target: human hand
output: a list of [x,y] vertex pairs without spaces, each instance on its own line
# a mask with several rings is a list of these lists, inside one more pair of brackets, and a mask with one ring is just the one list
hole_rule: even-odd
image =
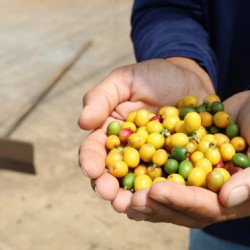
[[[177,101],[187,94],[193,94],[197,96],[202,100],[207,94],[214,92],[212,85],[205,72],[193,61],[189,59],[175,58],[171,58],[168,60],[152,60],[141,63],[120,68],[114,71],[92,90],[84,96],[84,108],[79,119],[79,125],[82,129],[89,130],[95,129],[84,141],[80,147],[79,152],[79,163],[82,169],[83,173],[91,179],[95,190],[102,198],[112,201],[113,208],[120,212],[125,212],[127,208],[130,204],[131,192],[120,189],[116,178],[105,172],[105,160],[106,154],[105,145],[106,135],[105,133],[107,124],[112,118],[123,120],[132,111],[143,108],[153,111],[157,110],[164,105],[175,105]],[[194,74],[192,70],[196,70]]]
[[174,57],[166,60],[157,59],[131,65],[125,66],[115,70],[94,88],[85,94],[83,102],[84,107],[79,119],[79,126],[85,130],[90,130],[100,128],[109,117],[124,120],[130,112],[141,108],[145,108],[153,112],[158,110],[162,105],[176,105],[177,101],[181,99],[184,95],[191,94],[195,95],[202,100],[206,95],[214,92],[211,82],[207,74],[203,69],[199,67],[197,63],[190,59]]
[[[199,228],[218,222],[250,216],[250,168],[247,168],[233,175],[223,186],[218,195],[213,192],[203,188],[181,185],[177,183],[167,181],[154,184],[150,189],[138,191],[131,197],[131,205],[127,212],[129,218],[136,220],[144,220],[154,222],[168,222],[183,226]],[[246,139],[250,146],[250,132],[249,128],[250,118],[250,91],[246,91],[235,95],[228,99],[224,102],[225,110],[231,111],[231,116],[236,120],[240,127],[242,136]]]

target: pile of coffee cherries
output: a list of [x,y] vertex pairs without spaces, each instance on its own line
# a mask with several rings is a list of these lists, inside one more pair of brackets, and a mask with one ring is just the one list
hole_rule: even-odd
[[107,128],[106,150],[107,148],[106,167],[108,172],[119,180],[121,187],[134,192],[145,188],[149,188],[155,183],[161,181],[175,181],[181,184],[206,188],[217,193],[222,186],[232,175],[245,168],[250,167],[250,159],[245,152],[248,147],[246,140],[241,136],[239,127],[227,111],[224,110],[224,106],[217,94],[210,94],[205,97],[200,105],[197,96],[191,95],[184,96],[175,106],[164,106],[159,109],[158,113],[152,113],[146,109],[142,109],[131,112],[123,123],[116,121],[110,122]]

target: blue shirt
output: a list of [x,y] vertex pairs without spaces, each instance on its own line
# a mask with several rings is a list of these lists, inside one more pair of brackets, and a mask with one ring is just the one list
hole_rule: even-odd
[[197,61],[208,73],[215,87],[217,93],[223,100],[236,93],[250,88],[250,2],[242,0],[171,0],[135,0],[132,16],[132,29],[131,36],[133,41],[136,57],[138,61],[156,58],[165,58],[173,56],[179,56],[191,58]]
[[[175,56],[179,56],[191,58],[197,61],[208,73],[215,87],[217,93],[223,100],[236,93],[250,88],[250,1],[238,0],[148,0],[135,0],[131,19],[132,27],[131,35],[137,60],[141,61],[156,58],[165,58]],[[214,224],[203,229],[207,232],[222,238],[241,243],[250,246],[250,217],[241,219]]]

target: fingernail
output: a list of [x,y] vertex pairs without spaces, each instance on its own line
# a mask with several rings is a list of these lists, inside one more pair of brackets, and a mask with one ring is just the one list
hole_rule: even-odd
[[150,207],[146,206],[137,206],[139,207],[134,207],[132,208],[140,212],[149,214],[153,213],[153,211]]
[[248,199],[249,197],[249,192],[247,187],[245,186],[240,186],[238,187],[233,189],[229,195],[228,199],[227,200],[227,207],[231,207],[236,206],[242,203]]

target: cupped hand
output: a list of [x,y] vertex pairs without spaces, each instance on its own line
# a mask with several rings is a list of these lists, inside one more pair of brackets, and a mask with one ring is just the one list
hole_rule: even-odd
[[146,108],[151,111],[157,111],[159,107],[167,104],[173,105],[185,95],[190,94],[196,95],[201,100],[209,93],[214,92],[211,82],[204,70],[201,68],[192,60],[184,58],[169,58],[168,60],[158,59],[146,61],[141,63],[125,66],[117,69],[112,72],[101,82],[84,96],[83,103],[84,107],[79,119],[79,125],[82,129],[89,130],[100,128],[109,117],[111,117],[124,120],[129,113],[140,108]]
[[119,184],[116,178],[112,176],[105,171],[105,159],[106,155],[105,144],[106,136],[105,131],[108,123],[113,119],[123,120],[130,112],[141,108],[145,108],[153,112],[158,110],[162,105],[175,105],[177,101],[185,95],[190,94],[196,95],[201,100],[209,93],[215,92],[206,73],[193,61],[189,59],[175,58],[171,58],[168,60],[151,60],[119,68],[115,70],[101,82],[84,96],[83,102],[84,107],[79,119],[79,126],[85,130],[94,130],[82,143],[79,150],[79,163],[84,174],[92,180],[93,187],[100,197],[112,201],[113,208],[120,212],[125,212],[130,205],[132,195],[130,191],[124,191],[119,188]]
[[[203,188],[182,185],[174,182],[167,181],[154,184],[150,189],[138,191],[131,197],[131,204],[127,212],[129,218],[136,220],[144,220],[154,222],[167,222],[189,227],[201,228],[213,223],[250,216],[250,167],[233,175],[223,186],[218,194]],[[237,122],[240,126],[242,135],[250,146],[250,132],[249,128],[250,120],[250,91],[246,91],[235,95],[228,99],[224,102],[225,108]]]

